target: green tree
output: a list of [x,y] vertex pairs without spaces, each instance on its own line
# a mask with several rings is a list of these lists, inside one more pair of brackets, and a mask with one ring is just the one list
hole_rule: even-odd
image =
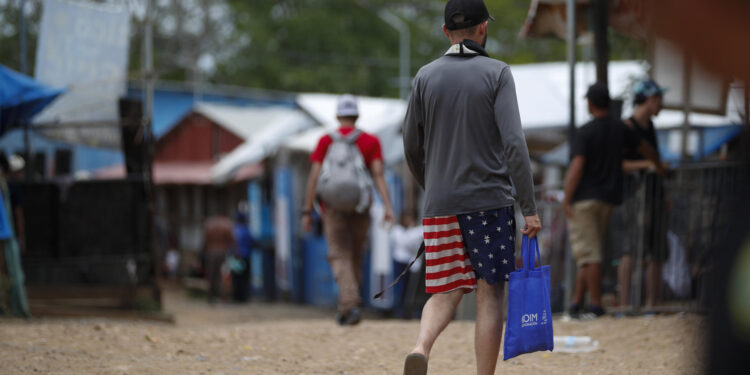
[[[413,76],[418,68],[441,55],[449,44],[441,31],[445,0],[154,0],[154,63],[158,79],[185,81],[204,80],[215,83],[299,92],[308,91],[357,94],[394,97],[398,95],[397,79],[399,72],[399,33],[378,16],[379,11],[387,9],[408,24],[410,32],[410,71]],[[565,43],[557,38],[520,40],[518,36],[527,15],[529,0],[485,1],[496,20],[490,24],[487,49],[491,56],[513,64],[565,60]],[[20,65],[17,0],[0,0],[0,62],[17,70]],[[139,78],[142,59],[143,17],[146,0],[127,0],[133,15],[129,68],[131,78]],[[645,59],[644,43],[612,33],[611,59]],[[29,73],[33,71],[34,56],[42,1],[28,0],[26,9]],[[123,4],[123,0],[93,0],[99,2]]]

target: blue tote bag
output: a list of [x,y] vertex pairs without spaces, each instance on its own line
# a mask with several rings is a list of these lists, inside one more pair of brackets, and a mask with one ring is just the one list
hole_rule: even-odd
[[538,246],[537,238],[529,238],[524,234],[522,241],[522,250],[523,268],[518,269],[510,274],[509,281],[508,310],[504,343],[504,361],[522,354],[547,350],[553,351],[553,330],[550,306],[550,270],[548,265],[535,268],[536,258],[541,264],[541,259]]

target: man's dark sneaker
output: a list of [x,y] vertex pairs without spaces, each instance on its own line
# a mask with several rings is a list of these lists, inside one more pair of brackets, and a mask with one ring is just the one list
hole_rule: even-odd
[[361,312],[359,308],[352,308],[354,309],[350,310],[345,319],[344,324],[347,325],[355,325],[361,322],[362,316]]
[[570,305],[568,312],[571,318],[579,318],[582,310],[582,307],[578,304],[574,303]]
[[600,306],[594,305],[592,305],[587,308],[587,311],[599,317],[605,314],[605,310]]
[[340,312],[338,312],[335,319],[338,325],[342,326],[345,325],[348,318],[348,314],[344,314]]

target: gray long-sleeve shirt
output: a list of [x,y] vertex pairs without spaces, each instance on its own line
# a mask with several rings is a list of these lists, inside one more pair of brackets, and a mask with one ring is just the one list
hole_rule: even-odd
[[455,44],[445,55],[422,67],[416,75],[403,129],[404,146],[407,163],[417,181],[425,190],[424,213],[425,217],[469,213],[512,205],[517,195],[524,217],[536,214],[533,183],[527,146],[522,130],[514,83],[509,66],[503,62],[475,53],[465,48],[459,53]]

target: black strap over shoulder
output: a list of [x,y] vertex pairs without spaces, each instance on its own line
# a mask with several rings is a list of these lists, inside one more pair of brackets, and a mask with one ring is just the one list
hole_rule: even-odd
[[[470,39],[464,39],[462,42],[452,46],[446,54],[447,55],[463,57],[473,57],[481,55],[482,56],[489,57],[489,56],[485,49],[478,43]],[[459,48],[456,51],[456,46]]]
[[389,284],[389,285],[378,293],[374,295],[373,299],[377,299],[382,297],[385,292],[390,289],[398,283],[403,277],[407,272],[409,272],[412,266],[416,261],[425,251],[425,246],[423,241],[415,257],[401,273],[396,277],[394,281]]
[[464,39],[461,44],[466,47],[467,47],[472,50],[475,51],[481,55],[486,57],[490,57],[486,51],[480,44],[473,40],[469,39]]

